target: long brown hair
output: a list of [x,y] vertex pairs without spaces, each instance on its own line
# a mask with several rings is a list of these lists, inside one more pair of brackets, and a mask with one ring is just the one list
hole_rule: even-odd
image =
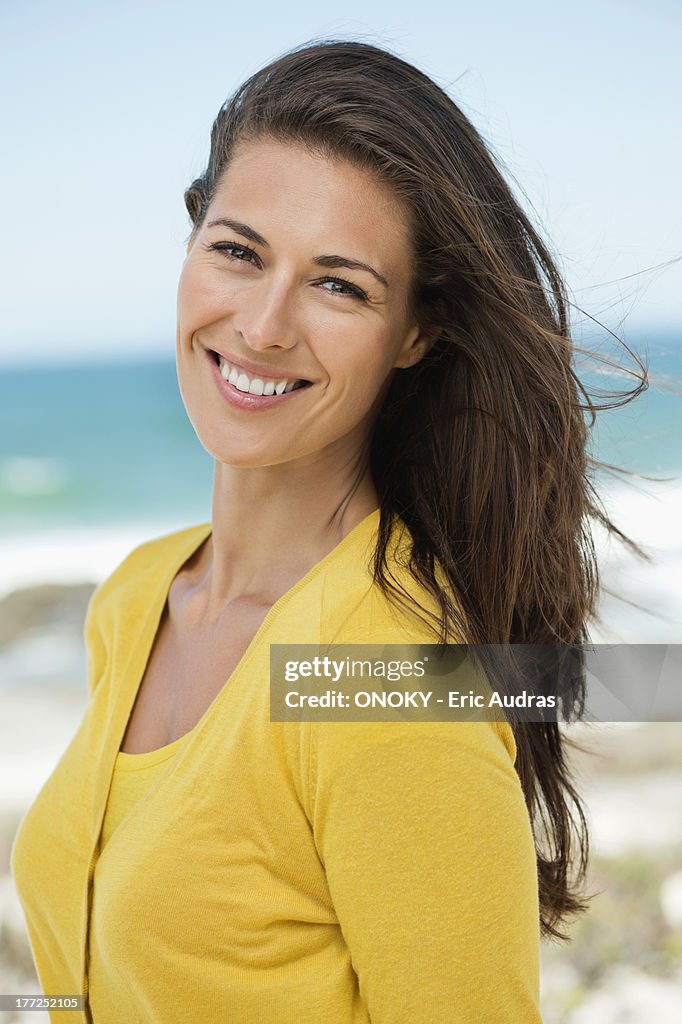
[[[575,373],[566,288],[549,250],[514,196],[478,131],[446,93],[421,71],[390,52],[365,42],[325,40],[299,46],[252,75],[222,106],[212,127],[209,165],[184,193],[195,235],[238,141],[265,136],[304,144],[315,151],[353,161],[390,185],[410,213],[415,265],[409,304],[421,324],[438,338],[419,364],[394,374],[365,455],[382,505],[374,564],[375,581],[404,604],[387,573],[386,554],[394,513],[404,520],[413,538],[412,574],[436,597],[441,611],[439,640],[479,645],[581,645],[588,641],[587,623],[596,613],[600,577],[588,520],[594,519],[643,557],[648,557],[607,518],[590,477],[597,462],[587,454],[589,428],[583,415],[609,406],[596,406]],[[588,871],[589,837],[584,810],[572,783],[559,722],[512,722],[517,746],[516,764],[536,838],[542,934],[567,939],[557,927],[564,917],[588,909],[578,890]],[[582,710],[585,674],[557,660],[556,684],[564,695],[564,711]],[[647,370],[637,357],[639,385],[619,397],[631,400],[647,387]]]

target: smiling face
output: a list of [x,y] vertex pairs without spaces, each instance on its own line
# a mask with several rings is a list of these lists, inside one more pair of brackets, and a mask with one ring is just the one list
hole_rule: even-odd
[[[241,143],[222,176],[201,228],[190,243],[178,285],[177,371],[180,389],[189,417],[203,446],[218,462],[244,467],[273,465],[294,460],[316,460],[321,453],[352,457],[366,441],[393,369],[416,364],[429,346],[407,308],[412,261],[407,214],[389,187],[347,161],[315,155],[297,144],[260,139]],[[265,395],[280,381],[309,383],[279,397],[280,383],[271,399],[257,397],[267,380]],[[237,385],[223,381],[218,362],[221,355],[224,371]]]

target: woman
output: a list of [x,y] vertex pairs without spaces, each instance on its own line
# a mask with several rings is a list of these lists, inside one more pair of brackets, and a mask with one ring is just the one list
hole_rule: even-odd
[[[83,1020],[159,1022],[485,1022],[529,1024],[540,1019],[538,964],[540,934],[561,936],[559,922],[584,908],[569,875],[583,879],[588,855],[585,819],[567,773],[558,725],[502,722],[270,722],[267,684],[270,643],[364,643],[581,644],[595,603],[597,575],[585,517],[600,514],[590,498],[585,437],[561,280],[543,243],[516,202],[476,131],[445,93],[417,69],[379,48],[358,42],[321,42],[296,49],[252,76],[221,109],[213,126],[209,166],[184,195],[193,226],[178,289],[177,370],[182,397],[199,440],[216,461],[211,522],[142,544],[93,594],[86,622],[91,703],[75,738],[22,823],[11,859],[44,992],[86,994]],[[569,706],[580,698],[580,678],[564,680]]]

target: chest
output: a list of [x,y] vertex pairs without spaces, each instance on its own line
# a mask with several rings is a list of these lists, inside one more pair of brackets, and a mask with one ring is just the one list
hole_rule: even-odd
[[192,629],[173,624],[166,605],[159,624],[120,749],[128,753],[143,753],[168,744],[187,733],[198,723],[230,678],[248,649],[271,606],[262,604],[238,603],[233,606],[223,620],[212,628],[196,627]]

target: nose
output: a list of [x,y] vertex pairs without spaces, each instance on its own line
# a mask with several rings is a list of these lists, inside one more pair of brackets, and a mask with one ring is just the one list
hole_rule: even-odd
[[258,286],[247,290],[244,296],[243,306],[233,318],[233,325],[249,347],[257,351],[277,347],[288,349],[295,345],[297,337],[295,328],[293,284],[283,280],[266,279],[265,274]]

